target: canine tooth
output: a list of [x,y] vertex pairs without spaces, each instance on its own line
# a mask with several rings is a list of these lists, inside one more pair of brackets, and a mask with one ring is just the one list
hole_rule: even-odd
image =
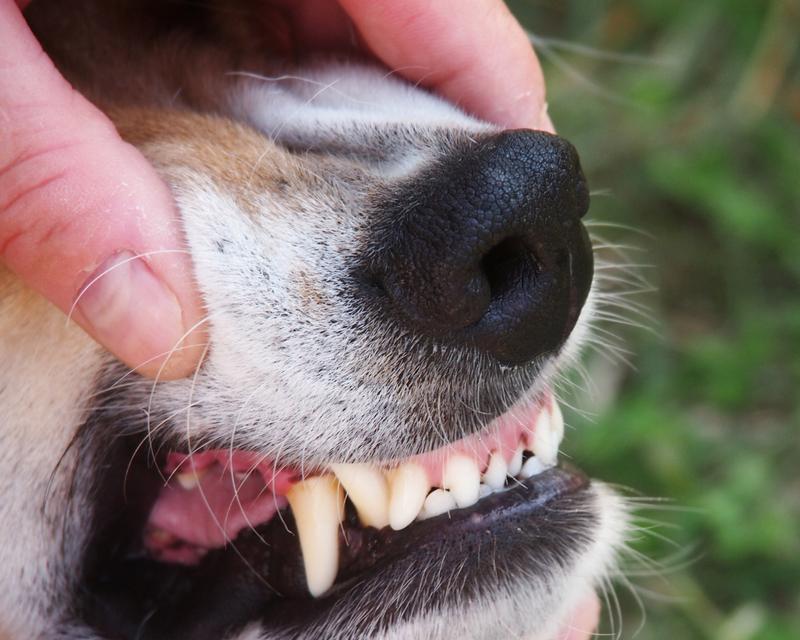
[[405,528],[415,519],[423,505],[430,488],[426,471],[416,463],[405,463],[392,471],[389,475],[389,523],[392,529],[399,530]]
[[428,519],[449,511],[456,509],[457,505],[455,499],[450,492],[442,489],[436,489],[427,496],[419,515],[420,520]]
[[479,486],[479,500],[489,495],[494,492],[493,488],[486,484],[482,483]]
[[500,451],[496,451],[491,456],[487,468],[483,476],[483,482],[493,489],[502,489],[504,485],[506,476],[508,471],[508,466]]
[[476,503],[479,498],[480,472],[477,463],[467,456],[456,454],[447,461],[443,475],[443,488],[450,490],[457,505],[461,508],[468,507]]
[[368,464],[333,464],[331,468],[341,483],[348,496],[355,506],[362,525],[382,528],[389,524],[389,488],[383,473],[377,468]]
[[524,480],[545,471],[548,467],[545,465],[534,455],[527,460],[523,465],[518,477]]
[[536,419],[533,432],[529,433],[527,440],[527,449],[533,452],[535,439],[539,433],[546,431],[549,432],[552,430],[551,423],[551,415],[549,411],[544,408],[542,408],[539,412]]
[[537,421],[534,433],[532,438],[531,449],[535,456],[544,464],[550,466],[555,465],[557,461],[559,441],[556,436],[553,426],[553,421],[549,415],[547,418],[541,417],[547,413],[542,410],[540,417]]
[[207,471],[207,469],[195,469],[193,468],[188,471],[175,474],[175,478],[181,487],[186,490],[191,490],[195,488],[199,485],[200,481]]
[[516,450],[511,460],[508,464],[507,475],[513,477],[517,476],[520,471],[522,466],[522,462],[523,454],[524,449],[522,445],[519,445]]
[[287,497],[295,519],[303,560],[308,588],[312,596],[319,596],[329,589],[335,579],[338,570],[339,550],[339,526],[344,514],[344,494],[337,479],[332,474],[310,478],[295,484],[288,490]]
[[542,462],[552,466],[557,462],[558,448],[564,436],[564,424],[562,412],[557,402],[553,400],[550,408],[541,410],[537,418],[534,430],[527,442],[529,449],[542,458]]
[[551,410],[551,430],[558,445],[560,445],[564,435],[564,424],[563,415],[559,405],[553,398]]

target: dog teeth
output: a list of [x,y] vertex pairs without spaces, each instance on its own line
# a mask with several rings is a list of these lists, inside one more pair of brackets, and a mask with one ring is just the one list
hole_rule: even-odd
[[[417,463],[408,462],[386,472],[371,464],[331,464],[332,475],[316,476],[294,484],[286,494],[295,518],[309,592],[316,597],[326,592],[335,581],[339,560],[339,528],[344,516],[345,491],[355,507],[362,525],[378,528],[389,526],[396,531],[405,528],[416,519],[425,520],[456,509],[469,507],[492,493],[503,489],[508,476],[524,480],[539,474],[556,464],[564,427],[561,409],[554,401],[549,408],[540,410],[533,430],[525,445],[519,444],[508,463],[500,451],[492,453],[482,476],[478,462],[463,454],[455,454],[447,460],[442,475],[442,487],[429,492],[431,488],[426,470]],[[175,475],[180,486],[187,490],[197,488],[205,471],[192,469]],[[526,448],[535,454],[523,462],[523,453]]]
[[542,409],[537,418],[533,434],[529,441],[529,447],[544,465],[551,466],[556,465],[558,454],[558,449],[563,436],[563,417],[557,404],[553,401],[551,409]]
[[331,587],[338,571],[339,551],[339,527],[344,515],[344,494],[338,480],[334,476],[327,475],[310,478],[295,484],[289,489],[287,497],[295,519],[304,564],[306,579],[309,591],[315,597],[321,595]]
[[479,498],[480,472],[477,463],[472,459],[464,455],[456,454],[447,461],[443,475],[443,488],[449,489],[459,508],[469,507],[477,502]]
[[532,456],[524,463],[518,477],[523,480],[539,474],[549,468],[540,461],[538,457]]
[[422,520],[434,517],[443,513],[448,512],[457,508],[456,500],[450,492],[443,489],[436,489],[429,494],[425,499],[422,509],[419,514],[418,519]]
[[558,403],[553,398],[551,406],[551,429],[559,445],[562,441],[564,436],[564,421],[562,412]]
[[389,488],[385,477],[380,469],[368,464],[335,464],[330,467],[341,483],[348,496],[355,506],[361,523],[365,526],[371,526],[377,528],[383,528],[389,524]]
[[492,454],[485,472],[483,476],[483,482],[490,487],[498,490],[503,488],[508,471],[508,465],[499,451]]
[[518,475],[521,469],[523,460],[523,453],[524,449],[522,445],[519,445],[516,450],[511,460],[508,464],[507,473],[508,476],[515,477]]
[[414,521],[421,509],[428,493],[430,486],[426,472],[422,467],[414,463],[406,463],[389,472],[389,524],[392,529],[399,530],[404,528]]
[[175,478],[179,485],[185,490],[193,490],[199,485],[202,478],[206,473],[208,469],[197,469],[193,468],[187,471],[175,474]]

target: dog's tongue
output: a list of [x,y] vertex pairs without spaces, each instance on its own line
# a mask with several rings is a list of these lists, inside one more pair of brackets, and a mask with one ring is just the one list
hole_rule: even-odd
[[295,477],[292,472],[274,470],[272,464],[249,452],[209,451],[188,456],[171,452],[165,471],[176,479],[163,488],[150,514],[145,541],[150,551],[160,559],[173,562],[194,563],[209,549],[223,546],[235,538],[243,529],[255,527],[270,520],[278,510],[286,506],[285,493]]

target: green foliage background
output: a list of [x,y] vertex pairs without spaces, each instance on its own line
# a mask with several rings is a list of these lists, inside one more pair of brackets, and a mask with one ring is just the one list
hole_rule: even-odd
[[570,426],[564,450],[591,474],[634,489],[642,495],[669,498],[662,508],[640,509],[642,530],[634,536],[633,547],[665,567],[653,575],[640,563],[629,561],[630,579],[645,605],[646,622],[632,595],[618,583],[624,616],[613,623],[626,639],[800,640],[800,3],[796,0],[515,0],[511,8],[535,36],[548,80],[550,112],[560,133],[577,145],[594,193],[591,218],[632,228],[595,227],[610,242],[637,246],[626,255],[635,264],[656,290],[631,297],[649,309],[650,321],[629,310],[623,315],[649,329],[611,323],[605,327],[624,337],[632,366],[591,355],[586,368],[595,391],[571,393],[577,409],[567,413]]

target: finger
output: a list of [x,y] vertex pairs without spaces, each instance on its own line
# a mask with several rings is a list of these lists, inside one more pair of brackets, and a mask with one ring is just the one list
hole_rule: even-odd
[[354,23],[365,43],[380,60],[410,80],[431,88],[476,116],[507,127],[553,128],[546,116],[545,88],[541,68],[525,33],[503,2],[499,0],[468,0],[458,3],[457,11],[452,3],[423,0],[338,0]]
[[297,54],[312,51],[352,51],[359,48],[352,23],[340,5],[334,0],[270,0],[267,9],[278,9],[289,22],[293,52]]
[[[13,1],[0,0],[0,136],[0,260],[73,319],[128,365],[146,374],[172,378],[192,372],[201,353],[202,331],[188,331],[201,317],[201,305],[194,291],[190,261],[185,252],[170,193],[141,155],[121,140],[105,116],[69,86],[42,51]],[[179,348],[169,357],[165,356],[175,347]]]
[[597,629],[600,618],[601,607],[600,602],[596,594],[590,593],[581,603],[572,614],[560,633],[556,638],[559,640],[589,640]]

